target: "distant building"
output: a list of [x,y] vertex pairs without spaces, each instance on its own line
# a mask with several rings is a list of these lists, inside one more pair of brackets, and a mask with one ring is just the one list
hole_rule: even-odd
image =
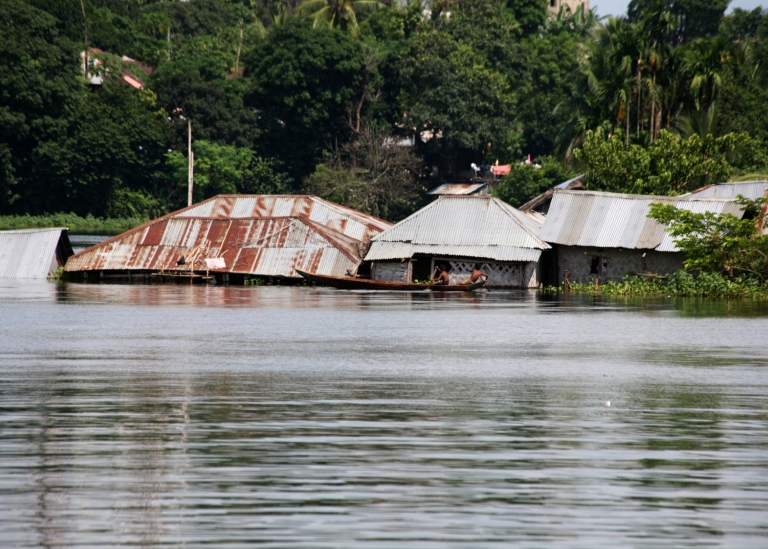
[[554,15],[558,14],[562,6],[563,7],[568,7],[571,13],[575,14],[577,10],[581,9],[585,13],[590,9],[589,0],[548,0],[548,8],[550,13]]
[[0,231],[0,279],[45,279],[54,275],[59,268],[64,266],[67,260],[73,253],[72,247],[68,237],[68,228],[53,228],[51,229],[28,229],[22,230]]
[[557,190],[553,194],[540,234],[540,238],[553,246],[553,263],[557,265],[555,277],[545,281],[551,284],[562,283],[564,271],[569,271],[569,281],[588,282],[595,277],[601,281],[618,280],[629,273],[644,273],[667,274],[682,269],[683,256],[664,226],[647,217],[652,203],[663,203],[694,212],[728,213],[740,218],[745,213],[732,199],[648,196],[579,190]]
[[410,282],[429,279],[437,264],[443,264],[449,272],[451,284],[467,279],[475,263],[480,263],[482,270],[489,274],[488,285],[495,287],[535,287],[539,285],[540,274],[539,261],[544,251],[551,248],[537,236],[541,223],[492,196],[443,196],[372,239],[365,261],[373,279]]
[[238,283],[250,276],[301,279],[294,269],[332,276],[342,276],[355,271],[363,256],[367,240],[392,226],[388,222],[313,196],[297,195],[219,195],[157,219],[86,249],[71,257],[64,268],[66,273],[82,273],[89,279],[99,280],[106,277],[187,277],[214,276],[217,280]]

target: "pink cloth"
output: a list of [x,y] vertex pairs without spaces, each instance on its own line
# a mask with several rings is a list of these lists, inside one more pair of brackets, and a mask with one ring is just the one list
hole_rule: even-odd
[[225,269],[226,265],[223,258],[205,258],[206,267],[209,269]]
[[510,173],[511,169],[511,165],[493,165],[495,166],[491,166],[491,171],[493,175],[505,175]]

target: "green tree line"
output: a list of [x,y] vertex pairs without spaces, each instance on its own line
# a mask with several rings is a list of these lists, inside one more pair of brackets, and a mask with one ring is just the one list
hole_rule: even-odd
[[[62,212],[101,217],[154,217],[186,205],[187,139],[191,120],[195,166],[195,201],[220,193],[315,193],[396,221],[419,207],[425,189],[460,176],[472,164],[512,164],[514,169],[497,188],[496,195],[517,205],[567,177],[586,172],[588,188],[671,195],[728,178],[764,172],[768,148],[768,19],[762,9],[726,13],[728,0],[632,0],[626,16],[599,20],[593,11],[548,13],[548,0],[56,0],[0,0],[0,215],[20,215]],[[543,168],[517,168],[529,156]]]

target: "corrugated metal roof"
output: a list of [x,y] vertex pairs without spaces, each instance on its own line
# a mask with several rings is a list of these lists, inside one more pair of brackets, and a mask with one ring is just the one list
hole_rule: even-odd
[[768,181],[760,180],[758,181],[734,182],[711,185],[695,191],[683,196],[694,198],[735,198],[740,195],[752,200],[763,197],[766,189],[768,186]]
[[[224,258],[227,267],[218,271],[266,276],[296,277],[295,268],[327,275],[342,276],[360,260],[360,248],[363,238],[374,235],[391,226],[388,222],[310,196],[282,196],[226,195],[213,198],[150,222],[85,250],[69,259],[65,269],[69,272],[100,270],[176,271],[189,272],[193,259],[195,271],[205,270],[204,258]],[[188,262],[184,265],[176,265],[182,255]]]
[[380,260],[408,258],[418,253],[459,257],[473,257],[506,261],[537,261],[542,251],[550,247],[537,236],[540,226],[535,220],[494,197],[486,196],[474,196],[468,197],[452,196],[441,198],[372,239],[370,250],[366,255],[365,260]]
[[301,195],[219,195],[170,215],[180,218],[199,217],[235,218],[303,217],[334,229],[358,240],[366,240],[392,226],[388,222],[313,196]]
[[0,231],[0,278],[27,279],[45,279],[57,269],[66,258],[57,253],[59,246],[60,240],[65,240],[63,248],[68,249],[71,255],[71,246],[68,241],[67,229],[61,228],[36,229],[5,231]]
[[660,251],[678,251],[662,225],[647,217],[651,204],[659,202],[673,205],[679,208],[696,212],[729,213],[741,218],[743,211],[730,199],[703,199],[684,197],[667,197],[582,191],[555,191],[549,210],[540,233],[542,239],[551,243],[572,246],[583,246],[603,248],[656,249]]
[[473,195],[479,193],[487,187],[487,184],[483,183],[447,183],[439,186],[431,190],[426,194],[433,195]]

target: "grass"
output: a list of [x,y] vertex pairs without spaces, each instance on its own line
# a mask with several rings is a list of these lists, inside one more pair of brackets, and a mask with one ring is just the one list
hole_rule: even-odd
[[84,218],[72,213],[56,213],[56,214],[36,216],[24,215],[0,216],[0,230],[11,230],[35,228],[41,228],[64,227],[68,228],[73,232],[101,234],[120,234],[149,220],[142,218],[106,219],[94,217],[90,215]]

